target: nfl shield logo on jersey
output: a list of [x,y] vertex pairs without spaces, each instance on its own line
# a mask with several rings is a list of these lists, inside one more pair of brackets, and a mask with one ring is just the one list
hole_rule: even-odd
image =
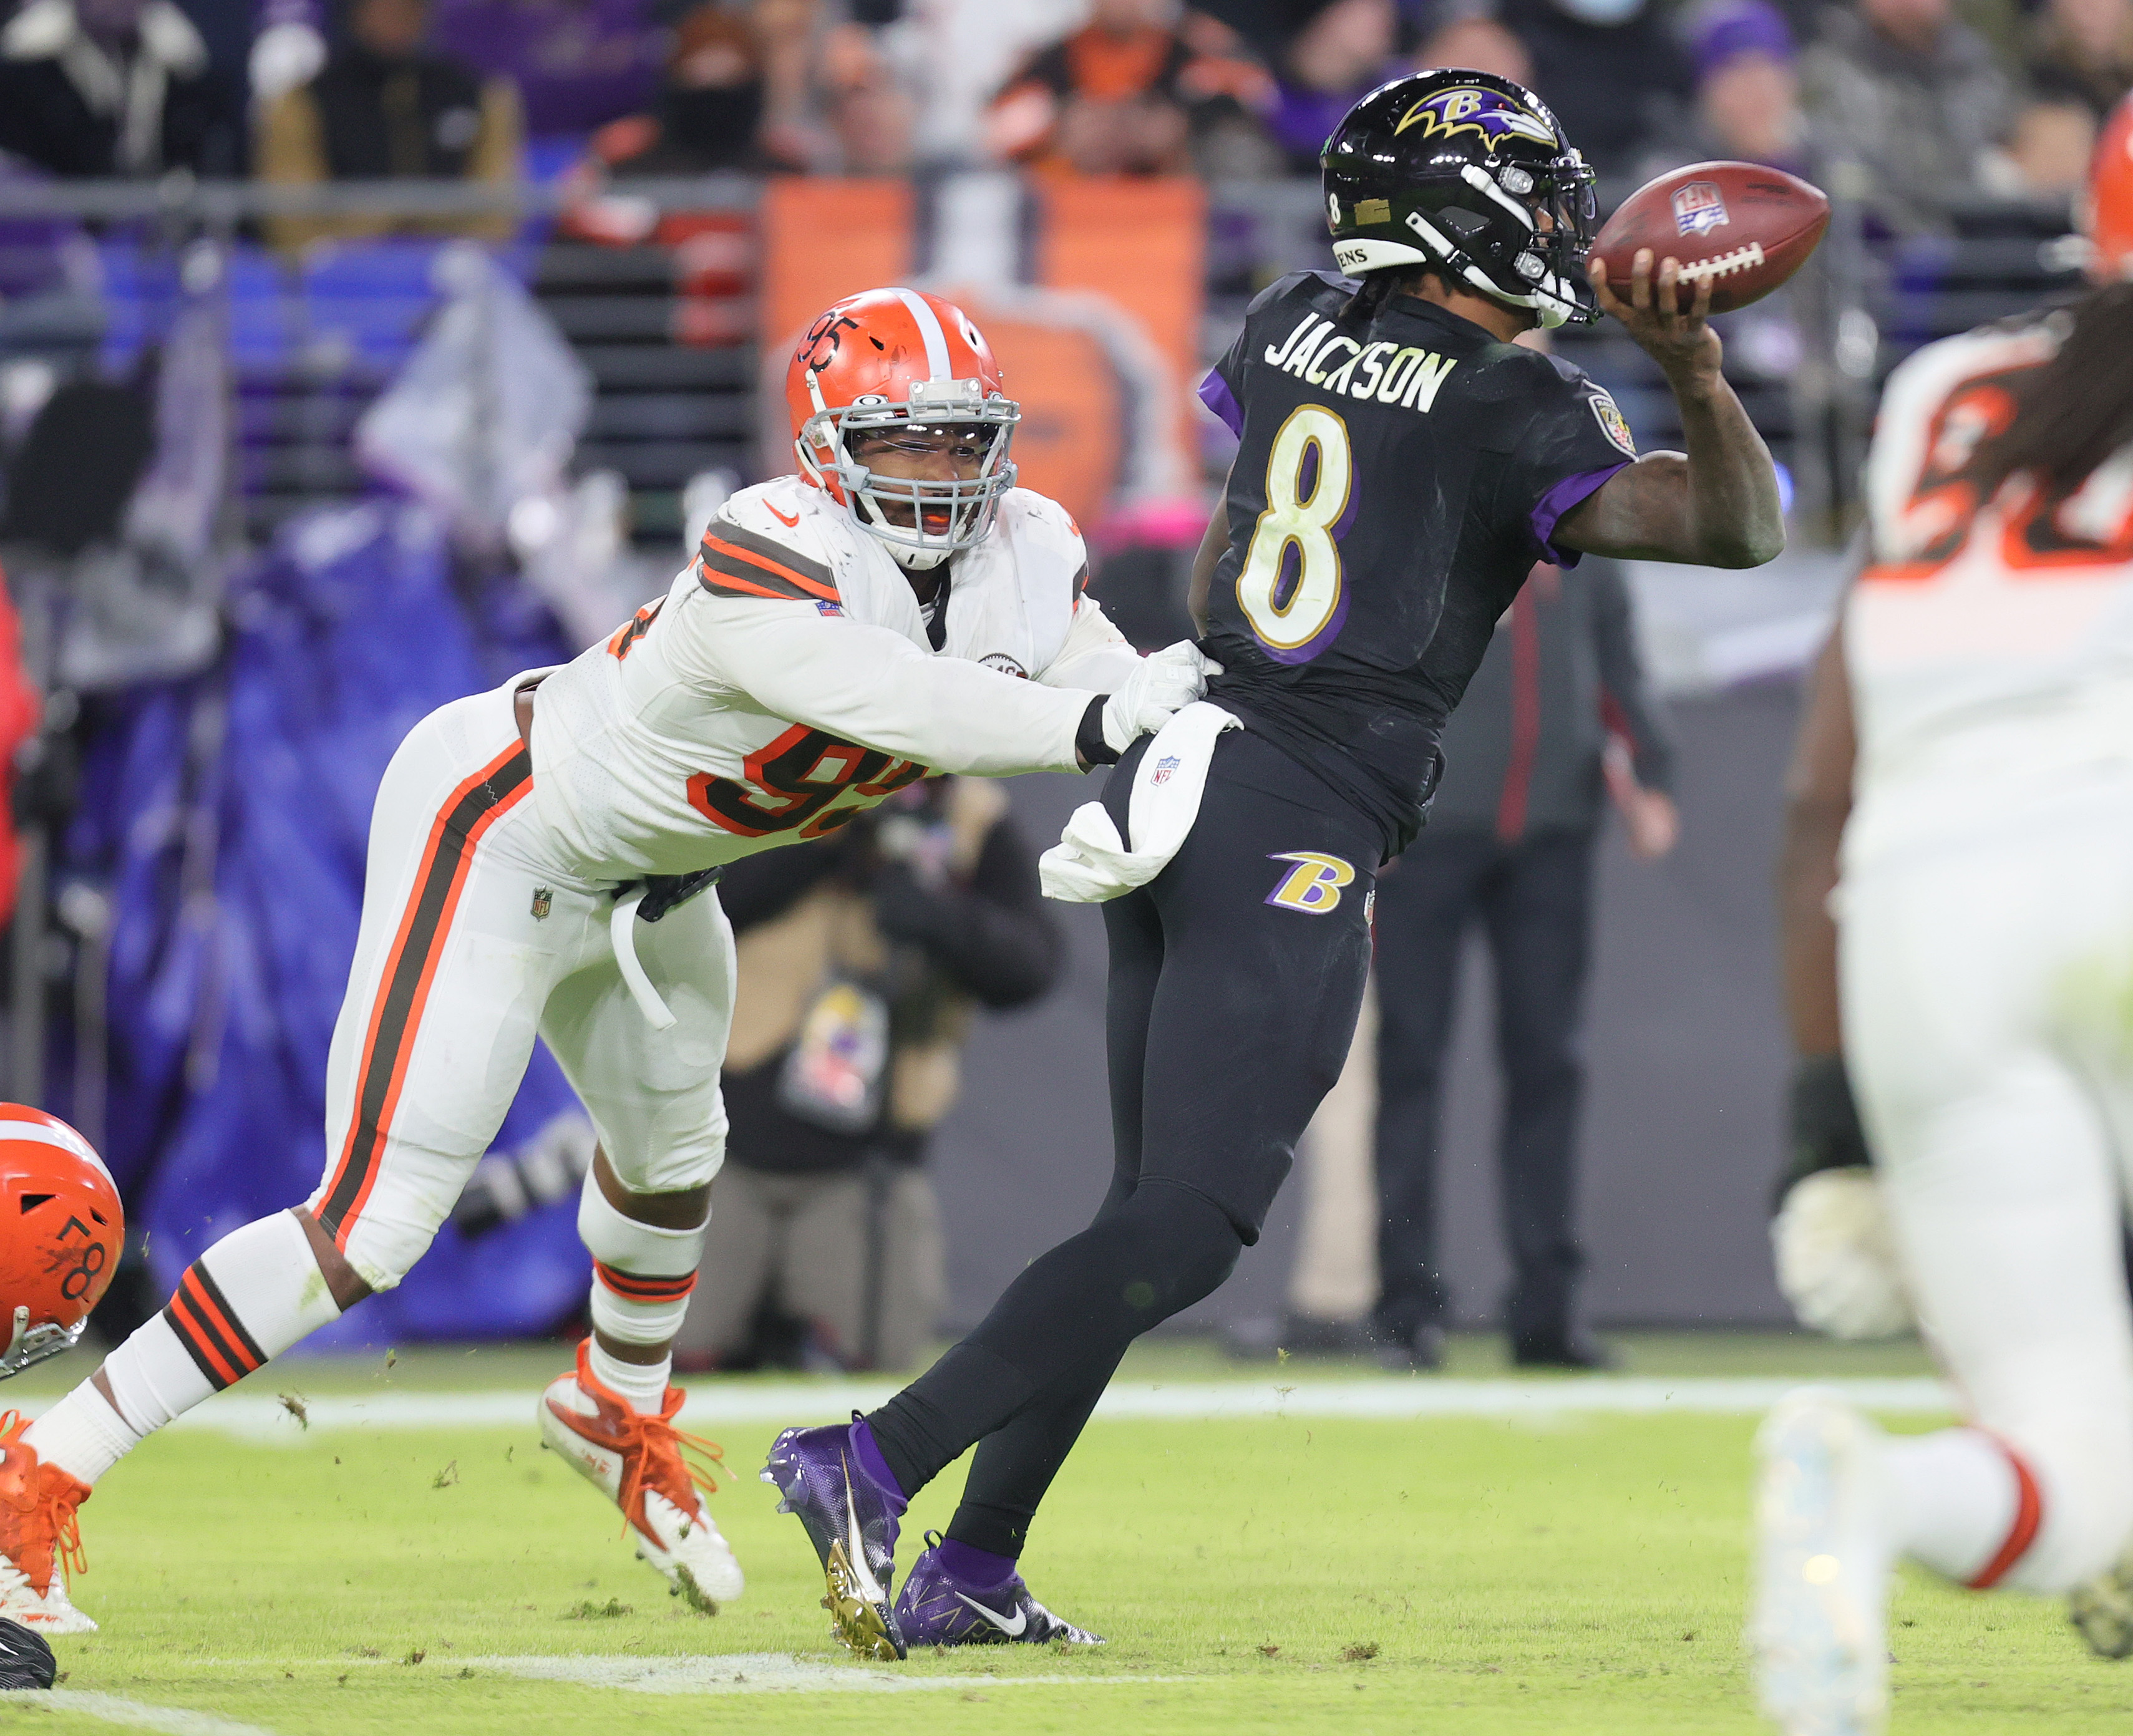
[[1678,233],[1683,236],[1707,233],[1717,227],[1729,225],[1730,220],[1720,188],[1712,182],[1691,182],[1675,190],[1671,201]]
[[531,914],[536,921],[546,920],[550,916],[552,902],[552,889],[543,887],[534,889],[531,902]]

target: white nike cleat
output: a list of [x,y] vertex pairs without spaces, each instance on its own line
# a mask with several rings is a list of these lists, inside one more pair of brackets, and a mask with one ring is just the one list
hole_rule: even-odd
[[1894,1551],[1889,1535],[1884,1440],[1880,1431],[1827,1389],[1807,1388],[1784,1398],[1759,1431],[1755,1600],[1749,1628],[1761,1709],[1786,1736],[1873,1736],[1885,1728],[1889,1703],[1886,1606]]
[[90,1487],[55,1464],[44,1464],[23,1437],[28,1421],[12,1411],[0,1415],[0,1616],[49,1636],[98,1632],[98,1623],[72,1604],[67,1593],[66,1572],[84,1570],[76,1521],[77,1508],[91,1493]]
[[697,1480],[715,1491],[709,1474],[685,1459],[683,1448],[722,1465],[715,1445],[675,1430],[672,1421],[686,1399],[681,1388],[668,1386],[662,1412],[656,1416],[642,1415],[591,1375],[588,1339],[580,1344],[576,1371],[552,1383],[542,1397],[539,1419],[544,1445],[561,1455],[623,1510],[638,1556],[667,1578],[673,1592],[706,1616],[740,1596],[745,1586],[741,1568],[706,1509]]

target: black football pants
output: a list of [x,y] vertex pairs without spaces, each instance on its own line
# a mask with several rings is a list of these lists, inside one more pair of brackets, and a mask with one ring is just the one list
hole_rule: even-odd
[[1589,954],[1594,834],[1587,830],[1548,832],[1508,844],[1483,830],[1426,831],[1384,880],[1377,907],[1376,961],[1380,1017],[1376,1167],[1379,1206],[1380,1293],[1373,1325],[1380,1336],[1410,1343],[1419,1327],[1441,1322],[1448,1301],[1438,1268],[1438,1183],[1442,1064],[1452,1022],[1465,934],[1478,921],[1491,954],[1503,1094],[1499,1192],[1502,1229],[1514,1271],[1505,1314],[1513,1339],[1547,1347],[1566,1337],[1582,1254],[1575,1237],[1575,1143],[1584,1075],[1578,1042]]
[[[977,1450],[950,1537],[1000,1555],[1019,1556],[1035,1510],[1132,1339],[1218,1287],[1252,1242],[1293,1162],[1295,1142],[1342,1069],[1370,965],[1368,905],[1382,845],[1377,827],[1313,774],[1258,736],[1234,731],[1220,738],[1197,825],[1176,858],[1150,885],[1105,905],[1110,959],[1107,1036],[1116,1166],[1107,1196],[1090,1226],[1031,1263],[1009,1286],[982,1324],[868,1421],[890,1469],[910,1495],[975,1443]],[[1138,753],[1131,751],[1111,778],[1105,799],[1119,825]]]

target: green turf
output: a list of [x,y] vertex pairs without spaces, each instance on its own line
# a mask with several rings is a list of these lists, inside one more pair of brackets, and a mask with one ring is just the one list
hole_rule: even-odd
[[[751,1577],[748,1597],[714,1621],[686,1614],[618,1539],[615,1516],[526,1431],[316,1431],[291,1447],[242,1446],[201,1431],[157,1437],[113,1473],[82,1515],[91,1569],[76,1594],[105,1632],[58,1644],[69,1687],[213,1714],[280,1733],[593,1731],[957,1731],[1607,1733],[1754,1731],[1740,1650],[1749,1418],[1587,1416],[1538,1427],[1480,1421],[1096,1423],[1057,1487],[1027,1562],[1039,1596],[1113,1640],[1095,1656],[1006,1648],[912,1661],[906,1672],[956,1679],[954,1689],[902,1695],[662,1695],[522,1681],[461,1660],[491,1656],[781,1652],[831,1663],[811,1552],[751,1475],[736,1478],[714,1503]],[[2122,1730],[2133,1714],[2133,1669],[2089,1660],[2052,1604],[1968,1597],[1913,1579],[1896,1601],[1897,1733]],[[364,1359],[288,1369],[306,1385],[400,1378],[444,1387],[448,1367],[508,1366],[520,1383],[556,1359],[426,1354],[383,1370]],[[109,1730],[108,1724],[0,1700],[0,1729]],[[1216,1372],[1189,1348],[1153,1346],[1136,1368],[1143,1378]],[[1769,1373],[1768,1347],[1708,1345],[1703,1368]],[[717,1430],[737,1470],[753,1472],[772,1431]],[[947,1517],[954,1473],[921,1498],[907,1537]],[[1071,1676],[1066,1685],[1011,1686],[1026,1674]],[[710,1427],[716,1403],[707,1392],[690,1407]]]
[[[1804,1331],[1636,1332],[1604,1334],[1630,1374],[1841,1376],[1924,1375],[1932,1366],[1915,1339],[1842,1344]],[[570,1346],[537,1342],[466,1346],[415,1346],[392,1350],[286,1359],[245,1383],[246,1391],[295,1388],[322,1393],[538,1387],[570,1364]],[[1379,1372],[1368,1359],[1312,1355],[1254,1360],[1231,1357],[1212,1337],[1160,1334],[1134,1345],[1120,1371],[1121,1381],[1259,1379],[1278,1368],[1283,1380],[1375,1378]],[[57,1397],[94,1370],[104,1350],[91,1342],[9,1383],[0,1397]],[[1465,1332],[1448,1335],[1444,1373],[1455,1378],[1487,1378],[1509,1373],[1503,1339],[1498,1334]],[[773,1374],[721,1378],[782,1382],[791,1376]]]

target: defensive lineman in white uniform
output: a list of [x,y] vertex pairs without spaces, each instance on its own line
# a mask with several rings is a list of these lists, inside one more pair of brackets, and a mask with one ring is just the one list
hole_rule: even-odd
[[[1888,1708],[1884,1607],[1892,1564],[1904,1556],[1961,1585],[2063,1593],[2106,1573],[2133,1530],[2133,1336],[2120,1233],[2133,1182],[2133,100],[2106,132],[2092,187],[2093,288],[2074,309],[1977,330],[1923,350],[1891,377],[1867,469],[1868,560],[1817,674],[1794,768],[1784,877],[1789,985],[1796,1039],[1819,1078],[1799,1143],[1857,1154],[1803,1163],[1778,1224],[1781,1274],[1803,1317],[1843,1331],[1890,1325],[1889,1298],[1904,1293],[1962,1398],[1965,1427],[1890,1439],[1826,1392],[1796,1394],[1771,1416],[1762,1434],[1755,1641],[1764,1707],[1790,1736],[1845,1736],[1880,1729]],[[2108,1577],[2076,1614],[2100,1649],[2123,1653],[2133,1638]],[[1847,1072],[1866,1137],[1842,1136]],[[1894,1277],[1875,1279],[1876,1244],[1894,1249]]]
[[737,495],[666,595],[571,663],[446,705],[415,728],[392,761],[375,803],[358,949],[329,1064],[325,1174],[309,1201],[226,1236],[187,1269],[170,1305],[27,1432],[0,1432],[0,1615],[62,1633],[94,1627],[69,1600],[60,1564],[77,1551],[75,1512],[98,1478],[142,1437],[403,1276],[426,1249],[513,1099],[537,1033],[585,1101],[601,1142],[578,1219],[595,1262],[590,1335],[541,1407],[542,1435],[624,1510],[639,1554],[705,1613],[741,1592],[742,1578],[684,1458],[669,1352],[693,1284],[725,1132],[717,1083],[733,998],[733,940],[705,871],[753,852],[823,834],[929,769],[999,776],[1103,762],[1200,692],[1202,660],[1187,646],[1141,660],[1087,597],[1081,536],[1057,504],[1015,487],[1007,447],[1018,413],[980,334],[951,304],[905,291],[877,291],[840,302],[814,325],[793,358],[788,386],[802,471]]

